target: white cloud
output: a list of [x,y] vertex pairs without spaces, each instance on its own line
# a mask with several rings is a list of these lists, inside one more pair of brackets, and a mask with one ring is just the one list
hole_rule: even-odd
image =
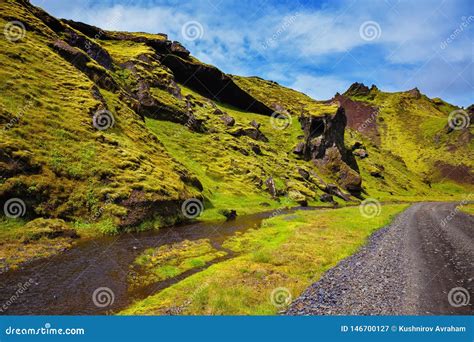
[[[177,3],[149,1],[135,2],[131,5],[108,5],[102,2],[65,3],[59,0],[44,1],[34,0],[34,3],[53,11],[55,15],[85,22],[110,30],[160,32],[168,34],[171,39],[180,41],[197,57],[207,63],[218,66],[225,72],[237,74],[265,76],[305,92],[318,99],[330,98],[336,91],[343,92],[352,82],[364,80],[393,88],[412,83],[410,72],[430,60],[445,60],[461,69],[472,61],[472,33],[474,29],[474,22],[444,49],[440,49],[440,44],[460,25],[462,15],[469,17],[469,1],[439,1],[425,0],[405,2],[393,0],[378,1],[360,0],[346,0],[325,3],[318,7],[289,4],[279,7],[273,3],[262,3],[257,6],[254,1],[226,2],[213,2],[206,0],[189,3]],[[428,80],[434,84],[426,88],[436,97],[437,83],[444,84],[449,80],[449,74],[453,72],[446,63],[437,63],[442,70],[424,68],[412,81],[423,90]],[[203,38],[193,41],[185,41],[181,34],[181,26],[192,20],[200,22],[204,29]],[[381,27],[381,38],[371,41],[363,40],[359,34],[359,26],[366,21],[376,21]],[[464,92],[469,89],[467,83],[459,79],[455,82],[464,82]],[[118,16],[118,21],[109,20]],[[467,72],[472,72],[472,66]]]
[[343,92],[349,87],[352,82],[347,80],[332,76],[320,76],[322,77],[307,75],[298,75],[292,84],[289,85],[289,87],[302,92],[315,99],[322,100],[330,99],[334,96],[336,92]]

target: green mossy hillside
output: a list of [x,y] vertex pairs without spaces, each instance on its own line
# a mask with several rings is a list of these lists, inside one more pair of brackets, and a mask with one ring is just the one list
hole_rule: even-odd
[[472,169],[474,165],[474,142],[472,138],[474,133],[472,124],[462,129],[450,130],[448,125],[450,113],[463,110],[437,98],[431,99],[421,93],[416,89],[410,91],[389,93],[374,88],[367,94],[350,96],[350,98],[376,107],[378,111],[376,122],[381,140],[378,147],[382,150],[386,150],[399,157],[410,171],[421,176],[426,180],[432,183],[450,181],[455,181],[468,186],[473,184]]
[[[25,1],[6,0],[0,4],[0,27],[5,27],[15,20],[25,25],[21,39],[0,39],[0,201],[2,205],[10,198],[20,198],[26,205],[25,215],[19,220],[2,217],[6,242],[12,243],[15,230],[27,238],[30,231],[23,226],[33,219],[61,220],[82,237],[133,230],[154,229],[186,220],[180,208],[184,201],[193,198],[203,201],[204,210],[199,219],[225,219],[225,214],[235,209],[238,215],[295,205],[347,203],[342,197],[354,202],[369,196],[383,201],[457,198],[470,189],[461,176],[472,169],[472,130],[448,131],[446,117],[455,107],[439,99],[430,99],[414,91],[389,94],[373,88],[367,93],[349,95],[353,100],[374,106],[380,112],[377,123],[380,143],[350,127],[345,129],[345,149],[354,153],[358,171],[362,178],[362,192],[359,199],[349,197],[339,181],[344,170],[335,166],[324,168],[294,152],[306,137],[298,117],[329,118],[339,109],[337,101],[317,101],[299,92],[256,77],[229,76],[200,62],[178,43],[169,41],[165,35],[106,31],[81,23],[56,19]],[[214,89],[224,78],[246,102],[259,103],[253,109],[261,114],[243,110],[238,97],[227,94],[227,101],[219,101],[217,94],[203,96],[203,89],[196,86],[201,81],[206,88]],[[97,114],[106,112],[111,126],[103,130],[97,128]],[[186,68],[207,73],[191,83],[182,78],[190,71]],[[270,109],[275,111],[281,119],[268,115]],[[332,194],[334,202],[322,195]]]
[[[5,26],[7,22],[6,15],[14,15],[28,23],[28,29],[24,39],[14,42],[4,39],[0,39],[0,77],[2,81],[0,103],[1,146],[0,165],[2,176],[0,180],[0,194],[2,198],[19,197],[27,204],[26,217],[59,217],[69,220],[92,222],[100,219],[113,218],[116,226],[130,213],[124,202],[135,193],[141,202],[169,202],[182,200],[199,195],[199,190],[184,183],[188,177],[187,171],[169,155],[161,143],[147,129],[143,119],[124,102],[122,94],[98,87],[92,80],[48,46],[49,41],[55,37],[55,33],[43,27],[40,20],[28,13],[24,7],[8,2],[3,4],[0,26]],[[93,124],[93,116],[100,108],[106,108],[113,117],[113,126],[105,130],[98,130]]]

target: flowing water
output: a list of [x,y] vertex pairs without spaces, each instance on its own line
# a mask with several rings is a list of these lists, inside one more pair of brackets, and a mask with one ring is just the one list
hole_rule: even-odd
[[[135,300],[142,299],[187,277],[203,268],[191,270],[171,279],[131,291],[128,287],[127,278],[129,267],[136,257],[146,249],[185,240],[209,239],[215,248],[220,249],[223,241],[238,232],[260,227],[262,220],[276,213],[286,214],[302,208],[294,208],[239,217],[234,221],[214,223],[198,223],[160,229],[159,231],[106,237],[85,241],[66,251],[52,257],[31,262],[23,267],[0,275],[0,307],[6,303],[8,308],[0,314],[17,315],[88,315],[112,313],[124,308]],[[114,301],[112,305],[102,308],[95,305],[92,299],[94,291],[104,286],[113,291]],[[230,252],[227,258],[236,256]],[[20,288],[26,289],[22,293],[18,293]],[[28,286],[20,286],[26,282]]]

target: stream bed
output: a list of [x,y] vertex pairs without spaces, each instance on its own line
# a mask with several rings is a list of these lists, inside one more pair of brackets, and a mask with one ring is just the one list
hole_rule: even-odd
[[[34,261],[19,268],[0,275],[0,304],[7,304],[7,309],[0,310],[0,314],[17,315],[93,315],[114,313],[130,305],[133,301],[143,299],[211,265],[191,270],[173,278],[130,291],[127,280],[130,264],[146,249],[188,240],[209,239],[214,248],[221,249],[222,242],[238,232],[243,232],[251,228],[259,228],[263,219],[272,216],[286,214],[303,209],[307,210],[320,209],[312,207],[304,208],[295,208],[259,213],[240,217],[230,222],[202,222],[165,228],[153,232],[129,233],[116,236],[104,237],[85,241],[62,253],[51,257]],[[109,288],[113,293],[113,304],[105,307],[96,306],[93,301],[93,292],[99,288]],[[224,260],[235,256],[231,252]],[[224,261],[220,258],[217,262]]]

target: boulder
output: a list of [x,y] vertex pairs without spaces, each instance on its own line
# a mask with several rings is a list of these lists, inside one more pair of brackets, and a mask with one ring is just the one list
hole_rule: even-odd
[[301,168],[297,168],[299,169],[297,170],[300,175],[303,179],[307,180],[311,177],[310,176],[309,172]]
[[334,195],[346,201],[348,201],[350,200],[349,196],[345,194],[334,184],[327,184],[325,189],[324,190],[325,192],[329,194]]
[[259,129],[261,125],[262,124],[258,123],[254,120],[253,119],[250,123],[250,125],[257,129]]
[[64,29],[64,35],[66,42],[70,45],[78,48],[85,52],[88,56],[96,61],[100,65],[106,69],[111,70],[113,69],[113,62],[112,58],[109,53],[98,44],[88,38],[80,33],[76,31],[69,29]]
[[306,199],[302,200],[298,200],[297,203],[302,207],[307,207],[308,205],[308,203]]
[[384,178],[384,177],[381,172],[382,171],[374,171],[370,172],[370,175],[376,178]]
[[107,73],[106,69],[95,63],[88,55],[78,48],[73,47],[63,40],[57,40],[50,45],[59,55],[70,63],[79,70],[83,72],[99,87],[116,93],[120,87],[111,76]]
[[210,99],[229,104],[243,110],[270,116],[274,111],[263,103],[255,98],[249,93],[245,91],[236,84],[231,77],[215,67],[191,60],[190,58],[184,59],[178,56],[174,54],[168,54],[160,62],[170,69],[173,73],[178,83],[184,83],[195,91]]
[[222,213],[226,218],[227,221],[235,220],[237,216],[237,214],[236,210],[230,209],[226,209],[222,211]]
[[343,108],[339,107],[335,114],[331,115],[329,114],[319,117],[301,115],[299,119],[302,128],[304,132],[304,145],[297,146],[297,151],[307,160],[311,160],[318,166],[327,170],[328,173],[338,175],[338,183],[355,196],[359,196],[362,190],[361,185],[362,180],[359,174],[359,168],[351,150],[346,149],[344,142],[344,135],[347,119]]
[[255,140],[260,141],[266,142],[270,141],[268,139],[259,129],[253,127],[251,128],[239,128],[233,131],[229,132],[228,133],[236,137],[247,136]]
[[300,144],[299,142],[293,151],[294,154],[300,155],[304,155],[305,144],[304,142],[300,142]]
[[364,149],[360,149],[362,148],[358,149],[357,149],[353,151],[353,154],[361,159],[367,158],[368,156],[368,152]]
[[277,193],[273,177],[269,177],[265,182],[266,187],[267,185],[267,190],[272,196],[274,198],[276,197]]
[[176,55],[183,58],[188,58],[190,54],[189,50],[186,49],[181,43],[177,41],[173,41],[170,48],[171,52]]
[[321,198],[319,198],[321,202],[327,202],[331,203],[334,202],[333,196],[329,194],[324,194],[319,197]]
[[251,144],[251,148],[254,153],[258,155],[262,155],[262,152],[260,146],[255,144]]
[[365,147],[362,142],[356,141],[358,142],[355,142],[352,146],[352,151],[356,150],[357,149],[365,149]]
[[[235,125],[235,119],[232,117],[226,114],[224,116],[223,114],[220,118],[224,123],[226,126],[231,127]],[[218,110],[217,108],[216,110]]]

